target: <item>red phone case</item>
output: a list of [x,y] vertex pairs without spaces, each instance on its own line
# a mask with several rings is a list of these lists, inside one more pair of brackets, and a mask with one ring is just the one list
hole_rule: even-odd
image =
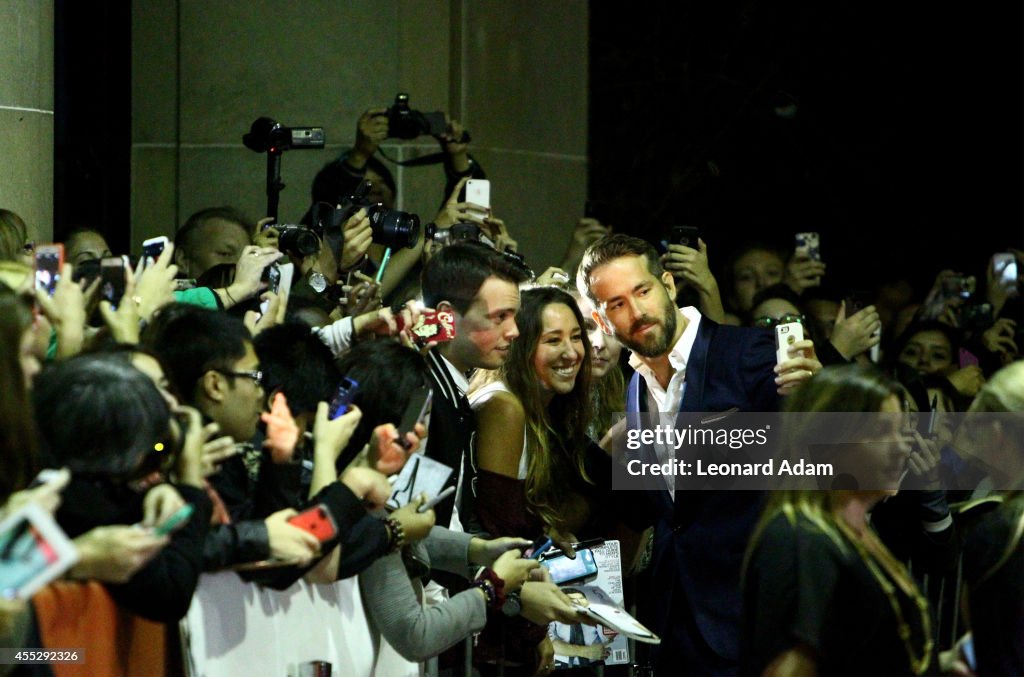
[[[417,341],[425,344],[432,341],[443,342],[452,340],[455,336],[454,315],[449,312],[441,311],[425,310],[420,313],[418,321],[409,329]],[[399,333],[406,329],[402,316],[400,315],[396,318]]]
[[335,523],[327,507],[321,504],[308,509],[287,520],[289,523],[312,534],[322,543],[326,542],[335,537],[337,530]]

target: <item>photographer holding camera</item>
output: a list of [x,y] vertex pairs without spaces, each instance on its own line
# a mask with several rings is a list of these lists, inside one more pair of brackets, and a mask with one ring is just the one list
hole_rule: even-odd
[[[392,211],[396,202],[397,186],[389,169],[376,156],[381,144],[388,138],[412,139],[424,134],[431,134],[440,142],[446,178],[445,201],[435,221],[442,228],[458,222],[474,222],[483,224],[483,217],[471,212],[468,204],[456,202],[465,178],[486,178],[483,170],[468,152],[469,137],[457,120],[450,120],[442,113],[422,113],[409,109],[407,96],[399,95],[393,107],[369,109],[358,120],[354,146],[320,171],[313,183],[313,201],[341,205],[345,197],[355,194],[362,180],[370,181],[370,189],[360,200],[370,204],[380,204],[385,210]],[[415,272],[423,251],[423,237],[418,237],[414,243],[403,248],[391,247],[393,251],[380,282],[382,297],[407,297],[408,293],[396,294],[397,290],[414,284],[418,276]],[[378,241],[370,249],[368,258],[373,262],[359,260],[342,264],[342,273],[358,270],[371,273],[382,264],[386,245]]]

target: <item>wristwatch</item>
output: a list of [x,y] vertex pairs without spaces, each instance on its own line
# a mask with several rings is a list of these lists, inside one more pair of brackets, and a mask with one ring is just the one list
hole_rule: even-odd
[[318,293],[322,293],[327,289],[328,283],[326,277],[321,273],[317,271],[312,271],[309,276],[308,284]]
[[514,591],[507,594],[505,602],[502,607],[501,610],[504,615],[508,617],[518,616],[521,612],[522,608],[521,600],[519,591]]

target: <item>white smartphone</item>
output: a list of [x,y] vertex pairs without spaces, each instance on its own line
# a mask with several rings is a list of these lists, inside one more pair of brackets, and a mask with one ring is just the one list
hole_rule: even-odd
[[477,179],[469,179],[466,184],[466,202],[474,204],[487,209],[491,208],[490,189],[490,184],[489,180]]
[[77,549],[51,515],[35,503],[29,502],[0,521],[0,599],[29,599],[35,592],[59,577],[80,559]]
[[167,236],[158,236],[144,241],[142,247],[142,254],[147,266],[152,265],[165,249],[169,242]]
[[801,323],[795,322],[777,325],[775,329],[776,336],[777,358],[777,363],[781,363],[790,359],[789,352],[790,346],[804,339],[803,327]]

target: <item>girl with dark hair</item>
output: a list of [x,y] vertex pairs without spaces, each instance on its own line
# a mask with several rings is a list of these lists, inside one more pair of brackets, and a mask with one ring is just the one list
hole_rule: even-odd
[[12,493],[25,487],[36,470],[35,439],[30,414],[28,388],[41,367],[34,351],[35,337],[32,324],[32,312],[25,300],[6,287],[0,284],[0,470],[0,504],[4,503]]
[[[73,475],[56,518],[71,538],[107,525],[160,524],[184,502],[192,504],[194,512],[185,524],[171,535],[168,543],[160,536],[146,546],[147,565],[106,587],[119,606],[159,623],[177,621],[187,612],[202,566],[202,550],[210,519],[211,504],[201,487],[200,460],[203,432],[199,414],[193,410],[177,425],[173,424],[168,403],[149,378],[132,366],[122,356],[97,354],[77,357],[57,365],[39,378],[32,393],[43,459],[53,466],[71,468]],[[169,460],[174,462],[179,484],[148,488],[136,482]],[[145,530],[138,533],[152,539]]]
[[911,368],[923,377],[948,380],[959,395],[955,403],[957,411],[963,411],[985,383],[984,371],[976,364],[960,367],[960,349],[962,345],[962,337],[958,329],[937,321],[922,321],[910,325],[895,341],[891,355],[895,358],[893,368]]
[[[478,372],[470,386],[469,400],[477,414],[476,471],[475,489],[477,516],[484,530],[494,536],[549,537],[568,554],[577,538],[605,535],[616,522],[613,505],[602,487],[610,487],[610,459],[586,436],[591,404],[591,348],[580,310],[571,295],[552,287],[540,287],[523,291],[516,321],[520,335],[511,345],[504,366],[493,372]],[[499,659],[526,664],[534,651],[541,667],[549,664],[544,647],[546,627],[526,623],[522,618],[504,619],[493,613],[474,655],[481,664]]]
[[521,335],[510,346],[508,358],[499,370],[478,373],[470,385],[469,399],[478,416],[478,512],[484,527],[489,533],[532,536],[548,533],[570,543],[572,531],[580,529],[589,518],[589,508],[581,498],[594,485],[586,469],[587,431],[590,408],[590,345],[581,312],[570,295],[555,288],[543,287],[523,291],[516,321]]
[[903,440],[900,391],[896,383],[875,369],[846,365],[823,370],[788,399],[785,411],[820,414],[787,419],[782,441],[786,450],[806,449],[810,442],[822,439],[824,427],[837,425],[825,412],[868,412],[888,415],[872,417],[872,425],[865,430],[863,417],[845,423],[862,443],[855,452],[859,478],[872,477],[870,487],[848,490],[820,490],[817,485],[773,492],[749,543],[744,570],[744,603],[740,674],[923,674],[934,656],[928,605],[907,570],[880,541],[867,517],[873,506],[897,492],[909,452]]

